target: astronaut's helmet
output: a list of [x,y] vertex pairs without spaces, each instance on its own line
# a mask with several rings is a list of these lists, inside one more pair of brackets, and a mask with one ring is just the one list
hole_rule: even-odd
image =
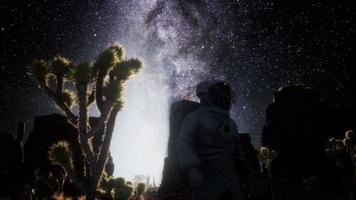
[[235,102],[234,92],[230,84],[224,81],[215,80],[213,81],[205,81],[198,84],[196,92],[198,97],[200,98],[202,104],[212,105],[224,110],[228,110],[231,108],[231,104]]

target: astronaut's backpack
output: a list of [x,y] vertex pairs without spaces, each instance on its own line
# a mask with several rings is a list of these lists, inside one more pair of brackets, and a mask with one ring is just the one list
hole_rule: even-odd
[[188,114],[192,112],[198,108],[200,104],[196,102],[186,100],[182,100],[172,104],[170,109],[169,122],[169,135],[167,151],[167,156],[164,161],[164,165],[162,181],[158,192],[161,199],[165,199],[174,198],[166,195],[174,194],[179,195],[183,195],[183,199],[185,199],[184,196],[187,195],[190,197],[189,184],[188,179],[182,170],[178,162],[174,148],[174,146],[179,134],[180,128],[184,119]]

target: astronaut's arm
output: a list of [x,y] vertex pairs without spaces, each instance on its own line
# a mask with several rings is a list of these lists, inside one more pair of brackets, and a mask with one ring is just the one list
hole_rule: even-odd
[[193,140],[194,134],[196,134],[199,125],[198,123],[198,119],[191,115],[188,115],[183,121],[182,125],[180,129],[178,138],[176,142],[175,149],[177,154],[178,160],[183,170],[187,172],[191,169],[195,167],[199,168],[201,162],[198,156],[196,151],[193,148]]

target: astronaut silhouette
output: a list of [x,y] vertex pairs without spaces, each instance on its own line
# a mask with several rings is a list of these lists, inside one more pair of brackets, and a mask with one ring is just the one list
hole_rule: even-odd
[[178,159],[183,171],[187,173],[189,178],[192,189],[192,200],[238,200],[242,199],[241,194],[240,181],[243,176],[245,178],[250,176],[250,168],[243,155],[240,150],[238,131],[236,124],[230,117],[229,114],[234,98],[234,93],[232,87],[227,82],[215,80],[213,81],[205,81],[198,84],[196,89],[196,93],[200,100],[200,107],[196,110],[190,113],[184,118],[175,147]]

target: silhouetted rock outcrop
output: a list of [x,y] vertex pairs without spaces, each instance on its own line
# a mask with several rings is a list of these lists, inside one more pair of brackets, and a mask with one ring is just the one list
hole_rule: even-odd
[[17,138],[15,138],[11,135],[0,131],[0,156],[2,161],[0,165],[0,197],[4,197],[7,195],[16,195],[21,192],[23,192],[24,178],[23,170],[22,155],[21,143],[17,142],[22,139],[23,134],[19,134]]
[[[312,177],[317,177],[319,180],[318,190],[322,190],[325,192],[339,192],[343,189],[340,183],[340,177],[332,161],[325,155],[325,144],[328,138],[339,134],[343,134],[342,126],[329,110],[323,103],[319,95],[315,90],[299,85],[289,86],[280,88],[274,95],[274,101],[268,107],[266,111],[266,123],[262,132],[262,145],[272,149],[278,149],[279,155],[272,165],[272,173],[275,179],[280,181],[279,189],[285,187],[289,184],[297,184],[304,188],[303,183]],[[304,193],[300,192],[301,196]]]
[[260,163],[258,157],[258,152],[254,147],[251,142],[251,138],[249,134],[247,133],[239,133],[240,137],[240,141],[241,147],[242,152],[244,152],[246,160],[250,163],[253,169],[254,173],[259,174],[260,170]]
[[170,129],[169,135],[168,146],[167,150],[168,154],[164,161],[163,175],[161,184],[159,190],[159,196],[166,199],[173,198],[177,198],[175,195],[181,196],[182,199],[186,193],[187,197],[185,198],[190,198],[189,188],[189,183],[187,177],[183,173],[177,160],[176,154],[174,150],[175,141],[178,138],[180,127],[186,115],[193,111],[199,107],[199,103],[194,102],[186,100],[182,100],[172,104],[170,110],[170,114],[169,118],[170,120],[169,131]]

